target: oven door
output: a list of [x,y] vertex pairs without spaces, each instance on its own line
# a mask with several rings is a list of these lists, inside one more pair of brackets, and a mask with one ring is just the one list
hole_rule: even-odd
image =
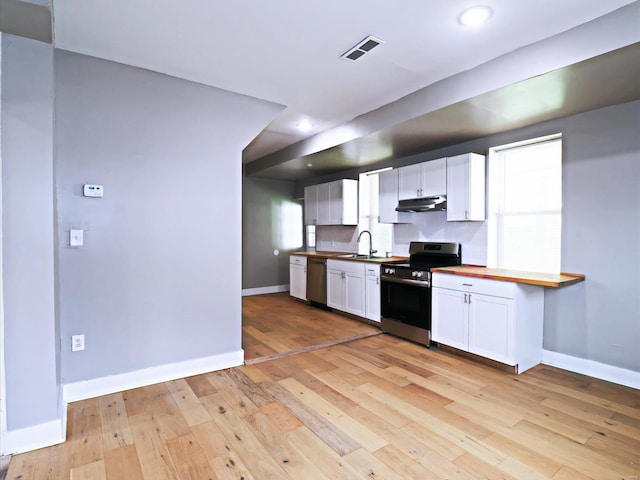
[[381,316],[384,318],[426,330],[431,330],[431,291],[430,282],[406,281],[395,279],[390,279],[386,280],[383,276],[381,279]]

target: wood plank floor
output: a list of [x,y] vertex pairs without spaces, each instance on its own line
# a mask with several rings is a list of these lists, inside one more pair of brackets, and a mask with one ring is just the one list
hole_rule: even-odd
[[[640,475],[640,391],[541,365],[517,376],[386,335],[380,335],[250,365],[183,379],[69,404],[68,441],[64,444],[13,457],[7,477],[12,480],[53,479],[124,479],[128,480],[197,479],[243,480],[284,479],[556,479],[637,480]],[[296,301],[295,312],[310,308]]]
[[277,358],[289,353],[303,351],[320,346],[334,344],[379,333],[379,328],[348,318],[332,311],[312,307],[289,296],[288,292],[274,294],[243,297],[243,348],[245,352],[245,360],[248,364],[257,359],[268,359]]

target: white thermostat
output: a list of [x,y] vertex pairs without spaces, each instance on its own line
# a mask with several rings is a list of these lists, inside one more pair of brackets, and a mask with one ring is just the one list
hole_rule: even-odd
[[85,184],[83,187],[83,195],[86,197],[103,197],[103,185]]

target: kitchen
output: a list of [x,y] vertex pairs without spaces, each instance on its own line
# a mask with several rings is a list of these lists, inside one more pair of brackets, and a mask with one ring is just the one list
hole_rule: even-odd
[[[439,149],[396,162],[395,166],[462,154],[469,151],[484,152],[495,146],[563,131],[563,211],[562,270],[587,274],[587,282],[561,289],[545,289],[544,334],[544,353],[546,358],[559,360],[567,368],[581,369],[622,382],[628,382],[631,377],[620,370],[608,368],[606,358],[621,347],[604,349],[596,346],[602,338],[608,338],[614,333],[609,329],[614,323],[621,328],[612,344],[618,345],[624,335],[636,336],[635,315],[629,310],[614,320],[618,312],[609,311],[604,304],[598,307],[592,303],[593,312],[586,309],[587,297],[604,299],[606,289],[623,289],[632,298],[628,282],[634,283],[636,274],[624,267],[624,281],[617,276],[617,267],[603,266],[602,261],[590,253],[596,244],[602,249],[615,237],[620,241],[637,238],[637,222],[633,214],[624,215],[622,211],[638,204],[637,194],[625,187],[629,183],[620,175],[633,177],[633,166],[624,162],[616,152],[621,145],[628,145],[627,150],[636,141],[633,134],[637,105],[629,104],[594,111],[468,142],[458,145]],[[486,231],[482,222],[446,222],[446,212],[412,213],[419,219],[413,224],[394,224],[394,234],[403,240],[394,245],[393,254],[407,257],[410,240],[456,241],[463,245],[463,263],[486,265]],[[621,210],[611,210],[608,202],[598,202],[592,192],[601,188],[607,190],[618,199],[616,203]],[[610,154],[585,164],[579,161],[583,158],[592,158],[592,151],[605,152],[604,138],[615,139]],[[581,362],[572,355],[555,355],[559,351],[574,351],[579,342],[583,342],[584,358],[592,358],[596,361]],[[349,235],[346,242],[337,242],[337,250],[348,251],[345,247],[358,247]],[[272,280],[277,285],[288,283],[288,272],[283,269],[280,282]],[[608,322],[601,322],[599,316],[603,309],[607,309]],[[283,184],[274,180],[265,180],[275,190]],[[586,285],[591,281],[597,282],[597,290],[586,289]],[[637,354],[630,351],[630,362],[638,362]],[[604,222],[610,226],[604,230],[593,226]],[[320,181],[334,181],[339,176],[323,177]],[[245,186],[249,186],[258,180],[245,178]],[[289,186],[291,200],[297,196],[293,187]],[[288,256],[281,259],[284,269],[288,267]],[[610,165],[615,165],[621,169],[608,170]],[[607,278],[606,285],[599,280]],[[600,129],[607,125],[606,133]],[[629,218],[629,223],[621,217]],[[590,322],[587,330],[585,322]]]
[[[290,296],[318,306],[326,306],[380,326],[382,331],[428,346],[434,341],[512,366],[515,372],[520,373],[542,362],[543,287],[561,287],[584,281],[584,275],[572,274],[552,275],[560,264],[544,260],[555,258],[553,233],[558,232],[557,221],[546,212],[537,220],[532,213],[541,201],[537,196],[548,196],[546,209],[559,209],[550,198],[560,199],[560,182],[552,178],[560,176],[562,138],[553,136],[500,150],[506,166],[517,160],[503,157],[515,153],[522,164],[537,162],[545,167],[539,170],[526,166],[510,166],[510,170],[526,169],[525,184],[519,185],[513,173],[500,180],[510,187],[510,193],[499,193],[505,188],[495,180],[507,174],[494,159],[490,185],[497,191],[486,194],[486,157],[478,154],[463,154],[376,173],[380,181],[371,183],[379,188],[373,194],[376,207],[372,216],[366,201],[370,194],[360,192],[361,210],[367,210],[355,243],[362,245],[359,252],[344,254],[349,245],[326,243],[327,247],[305,252],[292,252],[290,259]],[[527,212],[526,221],[537,225],[535,231],[526,230],[519,242],[547,247],[519,251],[512,246],[500,269],[484,269],[487,256],[474,258],[472,242],[450,243],[456,237],[438,237],[439,242],[410,242],[409,257],[393,257],[389,248],[385,255],[376,256],[371,232],[362,228],[392,221],[394,226],[421,223],[455,222],[458,226],[470,222],[493,223],[494,229],[507,219],[486,222],[486,196],[497,199],[507,197]],[[358,221],[358,186],[356,180],[339,180],[305,188],[305,223],[314,228],[317,244],[326,225],[333,232],[349,232]],[[516,232],[504,231],[507,245],[513,245]],[[460,308],[461,303],[474,306],[469,318]],[[525,206],[526,198],[534,199],[533,205]],[[473,266],[459,268],[461,262]],[[515,301],[501,300],[497,297],[511,298]],[[463,277],[445,275],[454,272]],[[494,250],[505,248],[495,244]],[[365,233],[367,242],[360,242]],[[468,247],[472,253],[464,255]]]
[[[271,102],[263,102],[100,57],[97,53],[57,47],[3,34],[2,132],[3,150],[3,277],[8,424],[9,441],[31,448],[60,441],[64,434],[63,403],[145,382],[166,380],[170,366],[189,366],[178,373],[185,377],[204,364],[221,368],[242,363],[240,331],[240,288],[251,294],[288,286],[288,253],[294,249],[290,240],[303,229],[299,219],[281,228],[283,218],[298,218],[303,187],[347,177],[353,179],[368,169],[352,167],[339,174],[322,172],[301,180],[279,180],[252,174],[247,163],[244,178],[237,167],[241,151],[283,107]],[[585,273],[587,281],[569,288],[545,293],[545,350],[572,368],[589,367],[591,374],[622,381],[620,374],[637,373],[638,251],[630,247],[638,242],[637,137],[638,100],[534,122],[511,129],[431,147],[377,163],[397,167],[475,152],[486,152],[494,146],[561,132],[566,143],[563,161],[563,270]],[[399,226],[393,253],[408,257],[410,241],[429,241],[439,229],[456,228],[454,241],[462,242],[465,263],[484,256],[482,233],[475,226],[450,227],[442,217],[438,221]],[[462,100],[455,92],[466,91],[471,97],[499,85],[481,82],[488,66],[421,93],[425,96],[454,104]],[[609,27],[599,34],[605,47],[591,48],[589,56],[635,43],[634,34],[611,40]],[[590,26],[548,42],[553,50],[564,40],[595,44]],[[105,197],[100,200],[82,198],[81,187],[86,181],[105,184]],[[498,62],[514,61],[505,85],[533,74],[512,56]],[[70,248],[67,242],[70,228],[86,231],[84,248]],[[87,349],[74,353],[67,339],[79,332],[87,335]],[[624,245],[623,261],[596,252],[611,252],[611,245]],[[615,32],[623,32],[621,16],[634,18],[632,14],[614,14]],[[435,112],[442,106],[422,100],[413,104]],[[405,108],[405,118],[424,113]],[[392,107],[387,121],[398,121]],[[101,25],[86,29],[97,36]],[[28,271],[30,282],[21,280]]]

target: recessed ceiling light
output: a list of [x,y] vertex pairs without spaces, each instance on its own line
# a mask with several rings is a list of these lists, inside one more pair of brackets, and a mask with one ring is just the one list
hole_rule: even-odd
[[311,167],[314,165],[311,163],[307,163],[307,167]]
[[301,120],[297,125],[298,129],[303,132],[307,132],[309,131],[313,128],[313,124],[309,121],[305,119],[306,120]]
[[464,11],[460,14],[459,19],[460,23],[466,26],[478,26],[484,23],[491,17],[492,13],[492,9],[487,6],[482,5],[472,7]]

